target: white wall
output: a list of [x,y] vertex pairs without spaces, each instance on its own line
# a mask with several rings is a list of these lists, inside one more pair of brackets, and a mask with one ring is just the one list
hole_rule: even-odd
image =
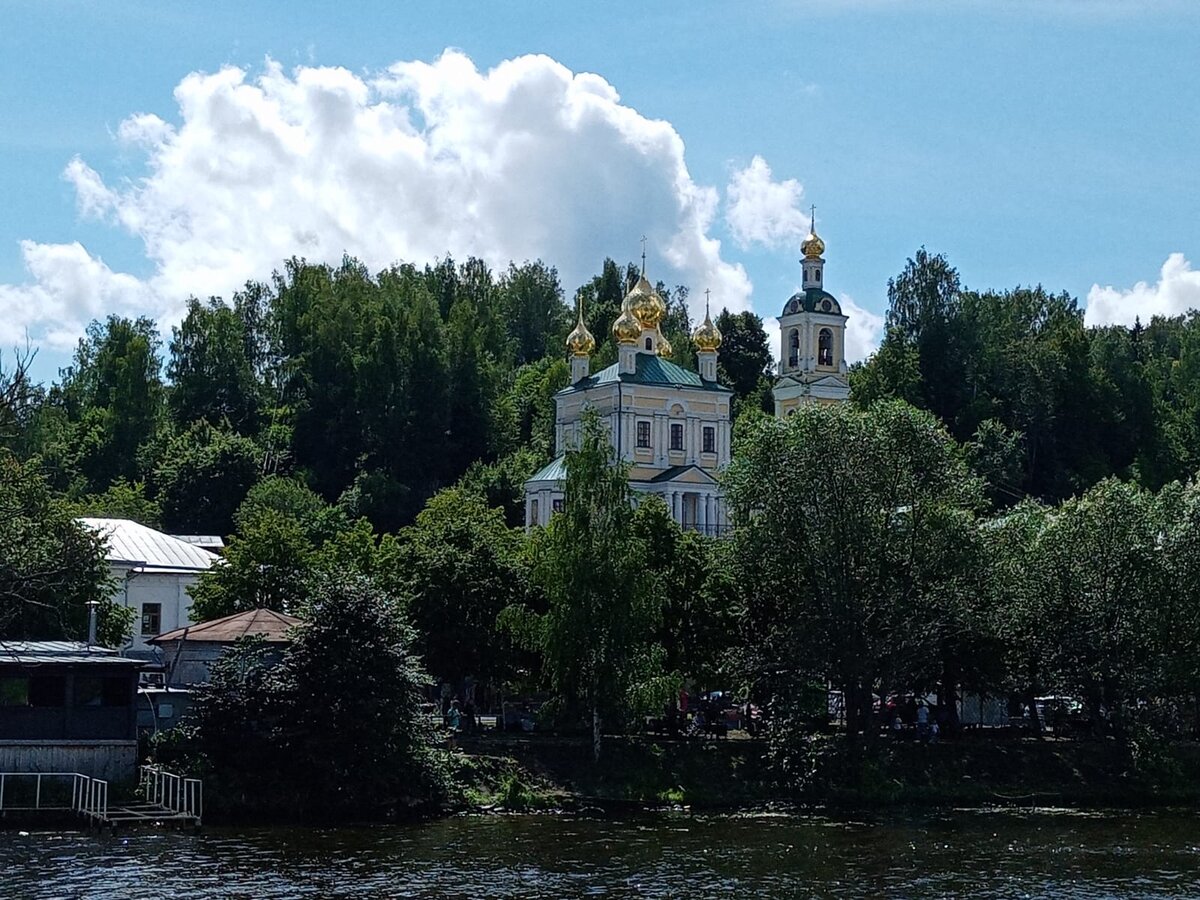
[[146,639],[155,635],[141,635],[143,603],[157,603],[161,605],[161,619],[158,634],[190,624],[190,612],[193,600],[186,590],[198,580],[198,573],[130,573],[128,569],[114,568],[113,573],[117,581],[115,600],[134,611],[133,636],[127,647],[135,651],[151,651],[153,646],[146,643]]

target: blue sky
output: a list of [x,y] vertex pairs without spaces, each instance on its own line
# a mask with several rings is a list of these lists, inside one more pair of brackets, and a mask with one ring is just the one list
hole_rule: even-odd
[[[466,227],[429,212],[424,243],[399,216],[385,229],[373,204],[405,176],[365,162],[329,181],[313,161],[259,189],[239,175],[239,203],[254,196],[273,226],[294,215],[312,256],[363,240],[362,255],[381,265],[393,239],[397,258],[437,252],[542,255],[568,274],[610,256],[634,258],[643,231],[657,239],[650,272],[773,316],[799,281],[795,211],[816,203],[818,229],[828,244],[827,284],[863,310],[859,352],[866,352],[884,308],[887,281],[919,245],[946,254],[972,288],[1039,283],[1092,302],[1091,321],[1120,321],[1200,305],[1200,279],[1188,263],[1200,256],[1200,10],[1192,3],[1073,0],[774,2],[638,4],[346,2],[338,3],[0,1],[0,340],[27,332],[42,348],[38,374],[52,378],[81,322],[101,312],[150,312],[170,323],[184,293],[222,289],[222,273],[261,268],[287,244],[286,236],[242,256],[247,233],[205,221],[180,235],[176,225],[223,206],[215,180],[245,159],[220,157],[240,121],[203,90],[205,121],[214,123],[212,172],[200,164],[203,142],[193,143],[187,162],[175,162],[157,128],[121,128],[131,116],[148,112],[180,131],[185,117],[173,92],[188,75],[238,67],[252,85],[275,60],[289,89],[299,67],[343,67],[356,81],[343,94],[380,79],[394,62],[436,63],[448,47],[461,50],[484,79],[464,93],[451,66],[422,69],[420,96],[436,105],[485,103],[489,70],[506,60],[543,53],[571,74],[596,73],[620,93],[595,133],[582,127],[534,143],[563,149],[536,162],[549,179],[510,196],[498,186],[482,189],[480,220]],[[536,138],[540,125],[476,112],[448,119],[427,146],[470,159],[470,178],[509,177],[475,158],[490,146],[488,135],[459,133],[492,126]],[[741,230],[731,224],[731,182],[755,172],[765,193],[741,210]],[[544,66],[529,65],[504,83],[514,92],[561,91]],[[620,124],[626,108],[645,122],[667,121],[680,141],[688,182],[675,197],[681,168],[653,124]],[[271,195],[294,183],[305,204]],[[547,107],[532,103],[503,107],[516,116]],[[333,211],[309,218],[307,205],[324,203]],[[157,170],[163,183],[139,190]],[[64,249],[78,240],[87,258]],[[345,184],[348,200],[328,199]],[[76,156],[83,166],[63,177]]]

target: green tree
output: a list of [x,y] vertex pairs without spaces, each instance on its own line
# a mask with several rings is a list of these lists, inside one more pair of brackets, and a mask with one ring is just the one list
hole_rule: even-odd
[[108,646],[120,646],[132,623],[132,612],[114,604],[103,542],[99,535],[78,521],[68,503],[54,496],[34,463],[21,463],[7,451],[0,450],[0,638],[9,639],[83,640],[87,636],[88,602],[98,602],[99,639]]
[[469,676],[485,683],[505,678],[508,674],[511,646],[497,626],[497,618],[505,608],[525,603],[529,590],[529,576],[523,531],[508,527],[501,510],[489,508],[481,498],[458,489],[446,489],[433,496],[413,525],[403,531],[397,560],[407,608],[417,634],[415,646],[427,669],[438,679],[456,684]]
[[963,606],[975,577],[961,547],[969,543],[972,515],[982,502],[982,485],[967,472],[954,443],[929,415],[893,401],[858,411],[851,407],[807,407],[785,420],[762,419],[741,434],[724,482],[735,525],[735,579],[745,590],[741,615],[753,681],[787,675],[787,680],[830,681],[844,693],[849,733],[870,733],[871,696],[910,686],[933,686],[963,655],[964,640],[956,632],[972,622]]
[[200,419],[169,441],[153,472],[152,481],[161,509],[164,524],[170,531],[227,535],[232,531],[234,513],[261,474],[262,452],[253,440]]
[[718,379],[735,393],[735,413],[749,406],[760,408],[766,412],[773,412],[773,400],[770,390],[774,372],[773,359],[761,318],[749,311],[733,313],[723,309],[715,322],[723,337],[718,358]]
[[547,673],[558,696],[570,706],[579,704],[590,713],[594,757],[598,759],[601,751],[602,717],[609,713],[619,717],[626,711],[630,689],[644,672],[650,650],[647,639],[657,625],[657,610],[641,572],[646,561],[640,557],[633,537],[631,497],[624,467],[616,463],[607,435],[594,412],[585,416],[578,448],[567,451],[564,508],[538,537],[534,553],[534,578],[545,593],[549,608],[544,620],[544,655]]
[[171,413],[178,427],[186,428],[199,419],[216,427],[227,421],[239,434],[254,434],[258,430],[265,391],[259,379],[254,360],[256,340],[248,331],[251,326],[237,310],[214,298],[205,304],[191,297],[183,323],[173,329],[167,373],[171,384],[168,396]]

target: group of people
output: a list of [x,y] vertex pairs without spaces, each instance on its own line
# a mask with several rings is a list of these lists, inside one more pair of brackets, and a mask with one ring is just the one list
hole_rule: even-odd
[[444,726],[453,732],[461,732],[470,733],[476,730],[478,723],[474,704],[469,698],[461,706],[457,697],[443,703],[442,717]]
[[910,696],[901,700],[897,698],[888,702],[890,730],[895,737],[900,738],[915,732],[916,738],[923,742],[936,743],[941,735],[945,725],[945,710],[941,707],[936,707],[932,710],[923,698],[915,698]]

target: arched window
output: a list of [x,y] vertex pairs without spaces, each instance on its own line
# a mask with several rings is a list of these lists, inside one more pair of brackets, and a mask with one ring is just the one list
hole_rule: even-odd
[[819,333],[818,338],[818,364],[824,366],[833,366],[833,335],[830,329],[826,328],[822,328]]
[[652,346],[652,337],[646,337],[645,342],[645,351],[652,351],[653,347]]
[[531,502],[531,515],[529,525],[534,526],[540,524],[539,517],[539,506],[538,501],[535,497]]
[[793,329],[789,332],[788,343],[788,366],[795,369],[798,365],[799,338],[798,330]]

